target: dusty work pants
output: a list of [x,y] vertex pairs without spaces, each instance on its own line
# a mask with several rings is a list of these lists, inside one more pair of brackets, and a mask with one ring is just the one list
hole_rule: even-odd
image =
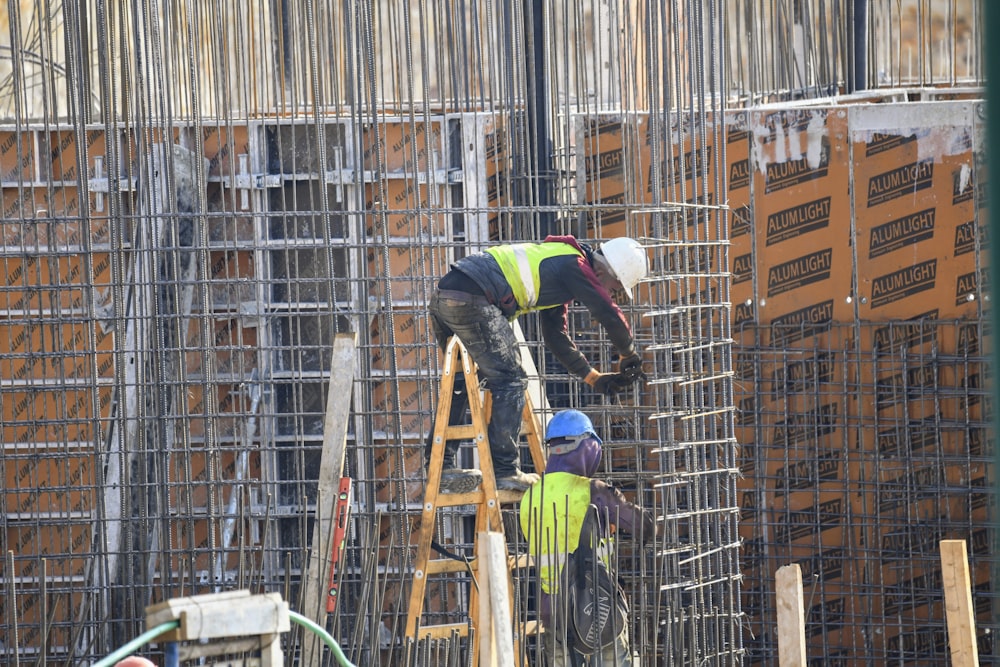
[[[499,479],[513,475],[520,468],[518,444],[525,399],[526,375],[521,365],[518,343],[509,322],[497,307],[491,304],[482,296],[453,291],[436,290],[431,299],[429,308],[432,324],[438,343],[443,350],[452,334],[458,336],[472,359],[478,366],[478,377],[492,393],[492,411],[488,434],[495,476]],[[452,398],[450,423],[455,425],[468,406],[468,397],[463,374],[458,370],[455,380],[455,394]],[[450,440],[446,445],[445,467],[455,467],[455,458],[459,443]],[[430,438],[427,451],[429,458]]]
[[543,636],[544,651],[548,659],[547,667],[632,667],[639,664],[638,660],[634,658],[629,646],[627,629],[611,644],[598,653],[587,656],[578,653],[563,643],[554,632],[546,632]]

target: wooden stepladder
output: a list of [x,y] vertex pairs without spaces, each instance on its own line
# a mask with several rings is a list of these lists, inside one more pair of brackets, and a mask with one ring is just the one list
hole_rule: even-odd
[[[406,636],[413,639],[445,639],[455,635],[468,637],[469,623],[456,623],[418,626],[423,610],[428,578],[435,575],[472,571],[475,576],[478,572],[479,554],[475,553],[469,564],[446,558],[431,558],[436,521],[436,513],[439,508],[472,505],[476,507],[475,535],[486,532],[504,533],[500,504],[519,501],[523,493],[497,490],[487,434],[490,397],[480,393],[475,367],[463,344],[453,336],[446,347],[437,409],[434,424],[431,457],[422,508],[422,517],[415,559],[406,626]],[[480,488],[468,493],[441,493],[440,488],[446,440],[472,440],[477,448],[482,480]],[[540,422],[532,407],[530,395],[526,397],[521,428],[527,438],[535,469],[540,473],[544,471],[543,438]],[[448,424],[455,379],[458,372],[463,372],[466,383],[471,423],[455,425]],[[479,594],[476,586],[472,585],[469,597],[469,615],[475,631],[472,644],[473,665],[479,662],[479,638],[485,634],[479,624]],[[510,569],[516,565],[508,554],[507,589],[512,592],[512,578]],[[516,656],[518,637],[521,633],[514,634]]]

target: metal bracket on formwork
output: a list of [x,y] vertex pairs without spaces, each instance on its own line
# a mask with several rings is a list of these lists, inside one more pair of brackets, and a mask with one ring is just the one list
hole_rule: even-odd
[[[380,177],[387,180],[415,180],[418,184],[423,185],[428,183],[428,171],[423,170],[418,172],[406,171],[393,171],[381,172]],[[461,182],[462,176],[461,172],[457,170],[435,169],[429,172],[431,184],[438,185],[453,184],[451,183]],[[376,181],[377,172],[370,170],[366,170],[362,173],[365,183],[372,183]]]
[[330,172],[325,173],[327,183],[331,183],[336,184],[335,193],[335,199],[337,203],[343,202],[343,187],[345,183],[350,183],[353,178],[353,172],[349,170],[345,171],[343,168],[343,162],[342,151],[340,147],[334,147],[333,152],[334,170]]
[[[277,187],[281,186],[281,177],[277,174],[251,174],[249,168],[249,154],[239,154],[238,159],[238,170],[234,180],[233,187],[240,191],[240,202],[241,210],[248,210],[250,206],[250,191]],[[224,178],[223,182],[224,186],[228,186],[228,179]]]
[[88,190],[95,194],[94,207],[95,212],[104,212],[104,195],[111,192],[130,191],[135,189],[135,179],[128,179],[119,177],[112,179],[104,175],[104,156],[95,156],[93,162],[93,176],[88,179]]

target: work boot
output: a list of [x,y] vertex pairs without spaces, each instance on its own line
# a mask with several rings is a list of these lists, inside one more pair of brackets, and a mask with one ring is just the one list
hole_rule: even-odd
[[496,488],[499,490],[504,490],[525,491],[540,480],[540,476],[535,473],[527,473],[520,470],[515,470],[513,474],[496,478]]
[[465,469],[451,468],[442,471],[440,486],[440,493],[450,494],[469,493],[479,487],[482,481],[482,474],[480,470],[474,469]]

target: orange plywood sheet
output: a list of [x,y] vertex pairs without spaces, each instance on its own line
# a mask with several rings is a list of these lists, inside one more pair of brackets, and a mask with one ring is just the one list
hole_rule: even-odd
[[212,304],[220,310],[238,310],[242,304],[253,303],[259,298],[257,292],[256,268],[253,253],[249,251],[225,250],[227,251],[213,251],[210,255],[210,285]]
[[250,129],[245,126],[230,124],[222,126],[214,125],[210,126],[206,125],[202,127],[202,137],[203,155],[208,161],[207,177],[226,177],[240,173],[240,156],[249,154],[250,148],[249,143]]
[[588,217],[588,231],[594,233],[604,225],[623,221],[625,210],[620,208],[625,202],[625,178],[626,150],[624,138],[625,126],[629,121],[618,115],[608,115],[595,118],[581,119],[579,129],[583,158],[581,167],[585,201],[600,207]]
[[848,153],[846,138],[847,119],[844,110],[822,109],[752,112],[750,130],[753,136],[752,148],[757,284],[756,302],[760,322],[781,324],[805,322],[810,309],[823,309],[822,318],[840,322],[851,321],[855,315],[852,301],[853,253],[851,243]]
[[[703,185],[715,183],[718,147],[711,143],[714,138],[716,118],[709,114],[698,114],[693,118],[688,114],[673,115],[668,118],[651,119],[647,114],[639,118],[637,130],[643,157],[640,163],[645,169],[644,175],[646,201],[652,202],[656,184],[654,178],[656,172],[665,189],[658,199],[662,201],[682,201],[692,204],[716,204],[715,192],[703,193]],[[651,146],[655,143],[660,151],[658,166],[654,169]],[[665,155],[663,135],[666,131],[670,133],[670,155]],[[692,138],[692,131],[698,134]],[[692,124],[693,119],[697,125]]]
[[768,521],[773,528],[772,541],[781,545],[793,545],[815,552],[828,548],[848,544],[849,534],[857,529],[847,521],[852,512],[847,508],[852,501],[845,488],[828,490],[800,491],[790,494],[777,496],[766,494]]
[[428,367],[428,358],[437,359],[438,347],[425,312],[413,312],[398,308],[391,316],[387,313],[381,313],[373,318],[370,328],[371,344],[370,357],[373,369],[385,371],[396,369],[416,370]]
[[426,475],[423,464],[424,442],[411,442],[399,447],[377,447],[374,451],[374,472],[373,487],[377,502],[416,502],[422,500],[424,489],[424,479]]
[[41,512],[68,513],[90,511],[94,506],[92,465],[92,456],[84,454],[68,456],[44,456],[27,458],[7,455],[5,468],[6,474],[5,494],[7,513],[21,515]]
[[96,394],[98,415],[93,415],[95,395],[94,389],[72,389],[56,386],[42,388],[36,387],[6,393],[2,409],[2,422],[0,426],[4,443],[10,445],[23,445],[34,442],[60,443],[65,442],[91,442],[95,436],[93,428],[96,417],[104,418],[108,416],[114,392],[110,384],[98,387]]
[[81,310],[89,308],[89,298],[84,288],[90,285],[107,285],[111,282],[110,269],[110,255],[103,253],[93,253],[89,256],[90,266],[85,262],[88,258],[78,253],[56,254],[45,256],[26,254],[0,256],[0,275],[3,281],[0,285],[0,311],[22,312],[27,311],[35,313],[57,309],[68,310]]
[[502,215],[497,209],[508,204],[509,191],[508,174],[510,156],[508,150],[508,131],[500,117],[490,116],[484,120],[482,141],[484,145],[482,151],[477,151],[476,155],[482,155],[486,193],[486,204],[489,210],[487,216],[491,241],[498,241],[500,232],[499,227]]
[[[36,521],[24,524],[14,521],[9,522],[6,528],[6,545],[15,555],[15,566],[18,570],[19,575],[28,579],[41,576],[35,554],[48,554],[46,561],[47,575],[51,577],[82,577],[87,570],[87,565],[92,559],[90,551],[93,534],[89,517],[82,517],[76,522],[63,518],[59,524],[49,522],[43,523]],[[31,554],[30,561],[23,562],[21,556]],[[6,595],[0,597],[0,605],[4,604],[7,599]]]
[[[213,337],[209,344],[213,351],[212,359],[213,371],[224,375],[249,376],[257,366],[259,353],[257,337],[258,331],[256,326],[245,326],[246,322],[238,318],[227,319],[215,318],[213,322]],[[193,319],[189,324],[188,346],[196,350],[187,354],[187,372],[197,374],[201,372],[203,360],[202,354],[197,348],[201,347],[201,323]]]
[[36,154],[38,150],[36,133],[31,131],[0,130],[0,182],[7,184],[29,184],[37,179],[37,173]]
[[[448,268],[448,257],[442,248],[435,246],[421,246],[406,244],[401,244],[388,247],[388,267],[385,266],[385,256],[381,248],[370,247],[367,253],[370,275],[382,276],[388,273],[393,301],[415,301],[426,299],[438,277],[444,275]],[[385,281],[380,279],[372,282],[371,293],[380,299],[384,297]]]
[[188,434],[197,439],[204,438],[207,419],[213,420],[214,433],[217,437],[226,438],[242,437],[250,403],[248,393],[243,386],[239,385],[221,383],[212,385],[215,403],[211,406],[205,405],[204,383],[187,384],[186,393],[187,405],[176,407],[175,427],[179,429],[185,429]]
[[93,371],[98,377],[109,378],[113,375],[113,348],[114,338],[111,332],[100,326],[95,327],[88,323],[75,323],[53,320],[33,320],[26,318],[15,320],[0,319],[0,346],[10,351],[9,355],[0,357],[0,376],[13,381],[48,378],[57,381],[76,379],[89,379]]
[[[245,447],[245,443],[241,442],[228,448],[216,448],[211,451],[189,447],[171,455],[168,473],[170,477],[170,494],[173,507],[186,507],[207,508],[210,503],[209,493],[217,492],[216,500],[228,503],[230,495],[237,487],[237,475],[236,466],[240,464],[237,450]],[[259,451],[249,451],[244,463],[247,467],[239,472],[243,480],[243,501],[249,503],[250,499],[246,495],[261,477],[261,455]]]
[[908,318],[927,309],[927,304],[934,304],[942,318],[977,316],[981,287],[977,271],[975,197],[975,160],[972,137],[972,106],[968,103],[942,103],[936,104],[857,108],[850,109],[858,254],[859,316],[864,320]]
[[725,115],[726,125],[727,194],[730,245],[729,252],[730,269],[732,273],[731,284],[731,303],[747,305],[755,299],[754,280],[756,269],[750,207],[751,196],[750,136],[747,113],[741,110]]
[[[78,160],[81,152],[78,150],[79,136],[75,129],[61,129],[48,132],[43,137],[47,145],[47,160],[46,167],[53,181],[77,181],[80,176],[78,168]],[[86,150],[83,156],[85,167],[89,172],[93,167],[93,157],[98,156],[104,157],[108,150],[105,130],[101,128],[89,128],[83,131],[83,137],[86,144]],[[105,160],[105,170],[108,164]]]
[[429,379],[386,379],[372,384],[373,427],[377,431],[390,434],[396,432],[397,421],[393,416],[398,414],[403,434],[410,436],[428,432],[431,426],[431,408],[433,407],[431,389],[433,382]]
[[[366,208],[377,212],[370,216],[366,232],[368,236],[377,237],[382,236],[382,224],[388,230],[389,238],[402,238],[429,241],[432,237],[447,238],[450,216],[434,209],[447,206],[447,193],[444,186],[418,184],[412,180],[386,180],[379,186],[370,185],[366,187]],[[382,210],[386,211],[384,224],[379,216]],[[384,206],[377,205],[381,197],[385,198]]]
[[387,172],[415,172],[431,168],[440,169],[445,166],[442,150],[442,122],[438,120],[411,122],[405,120],[401,122],[380,122],[376,125],[368,124],[363,127],[363,169],[373,170],[378,167]]
[[[4,187],[0,199],[2,210],[0,229],[0,239],[8,249],[23,247],[36,251],[40,247],[63,247],[67,245],[79,245],[80,231],[85,225],[79,220],[80,206],[77,187],[23,187]],[[100,238],[100,234],[91,234],[95,241]]]

